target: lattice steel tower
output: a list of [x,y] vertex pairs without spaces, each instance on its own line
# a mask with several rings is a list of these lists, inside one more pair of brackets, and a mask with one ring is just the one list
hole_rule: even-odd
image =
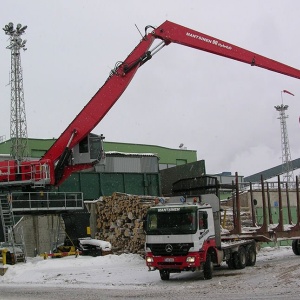
[[288,133],[287,129],[286,120],[289,117],[285,115],[285,111],[287,111],[288,107],[288,105],[284,105],[283,103],[280,105],[275,106],[275,108],[279,113],[280,117],[278,119],[280,120],[281,128],[281,141],[282,159],[282,163],[283,181],[285,181],[286,182],[289,187],[290,183],[294,182],[293,168],[291,158],[290,148],[289,144]]
[[9,36],[9,44],[6,48],[11,50],[11,73],[10,77],[11,95],[11,102],[10,125],[10,138],[12,143],[11,150],[11,157],[19,161],[24,160],[24,158],[28,157],[28,144],[27,127],[25,107],[24,96],[23,83],[23,79],[21,63],[20,49],[27,50],[25,46],[27,40],[22,40],[21,36],[25,33],[27,26],[23,26],[18,23],[15,29],[13,23],[10,23],[3,28],[5,34]]

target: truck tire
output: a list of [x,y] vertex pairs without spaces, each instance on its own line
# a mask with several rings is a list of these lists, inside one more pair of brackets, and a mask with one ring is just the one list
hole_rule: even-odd
[[213,268],[213,264],[211,256],[211,254],[207,254],[206,260],[203,267],[203,275],[204,279],[208,280],[211,279],[212,279]]
[[247,257],[246,266],[254,266],[256,262],[256,252],[255,245],[252,244],[250,245],[246,248],[247,252]]
[[159,271],[160,273],[161,280],[169,280],[170,276],[170,272],[167,270],[161,270]]
[[235,269],[234,262],[233,261],[233,257],[231,256],[226,262],[227,265],[229,269]]
[[241,246],[240,246],[238,250],[238,251],[233,253],[233,261],[235,269],[244,269],[246,266],[247,257],[246,255],[246,251],[245,247]]
[[297,240],[293,240],[292,243],[292,249],[295,255],[300,255],[300,241],[298,238]]

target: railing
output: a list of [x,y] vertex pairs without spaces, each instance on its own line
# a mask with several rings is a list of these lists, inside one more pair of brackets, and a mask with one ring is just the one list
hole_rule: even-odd
[[50,170],[49,165],[47,161],[42,162],[36,161],[24,161],[18,164],[18,162],[14,160],[9,160],[5,161],[0,161],[0,185],[19,185],[31,183],[36,186],[44,186],[50,183]]
[[12,204],[12,209],[14,213],[24,213],[22,214],[31,213],[35,213],[41,212],[46,213],[78,210],[82,210],[84,206],[83,197],[83,193],[77,192],[73,193],[61,192],[31,192],[29,193],[15,192],[10,195],[10,200]]
[[[271,190],[278,190],[279,188],[284,189],[288,188],[290,190],[296,189],[296,181],[294,182],[287,182],[269,181],[264,181],[263,184],[265,187],[269,186],[267,187]],[[262,182],[242,182],[244,183],[239,183],[239,190],[242,191],[248,191],[250,188],[250,184],[252,185],[252,189],[255,190],[261,190],[262,188]]]

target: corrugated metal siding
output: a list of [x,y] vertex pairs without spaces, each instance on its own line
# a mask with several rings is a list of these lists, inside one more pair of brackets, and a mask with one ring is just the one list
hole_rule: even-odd
[[106,157],[106,161],[105,165],[95,165],[95,172],[105,172],[136,173],[158,173],[158,158],[149,156],[142,157],[120,156],[110,156]]
[[113,166],[114,170],[111,171],[118,172],[133,172],[140,173],[141,171],[141,158],[123,157],[114,157],[113,160]]
[[158,158],[156,157],[142,157],[141,160],[141,172],[144,173],[152,172],[154,173],[158,173],[159,169]]

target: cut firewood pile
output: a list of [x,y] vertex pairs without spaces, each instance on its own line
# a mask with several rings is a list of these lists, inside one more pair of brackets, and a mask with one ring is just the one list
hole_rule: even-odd
[[131,253],[144,254],[144,249],[145,235],[143,229],[143,220],[149,207],[153,206],[158,198],[153,196],[146,196],[132,195],[120,193],[115,193],[111,196],[103,196],[97,203],[96,209],[97,221],[97,227],[96,238],[110,242],[112,246],[112,251],[117,254],[122,253]]

